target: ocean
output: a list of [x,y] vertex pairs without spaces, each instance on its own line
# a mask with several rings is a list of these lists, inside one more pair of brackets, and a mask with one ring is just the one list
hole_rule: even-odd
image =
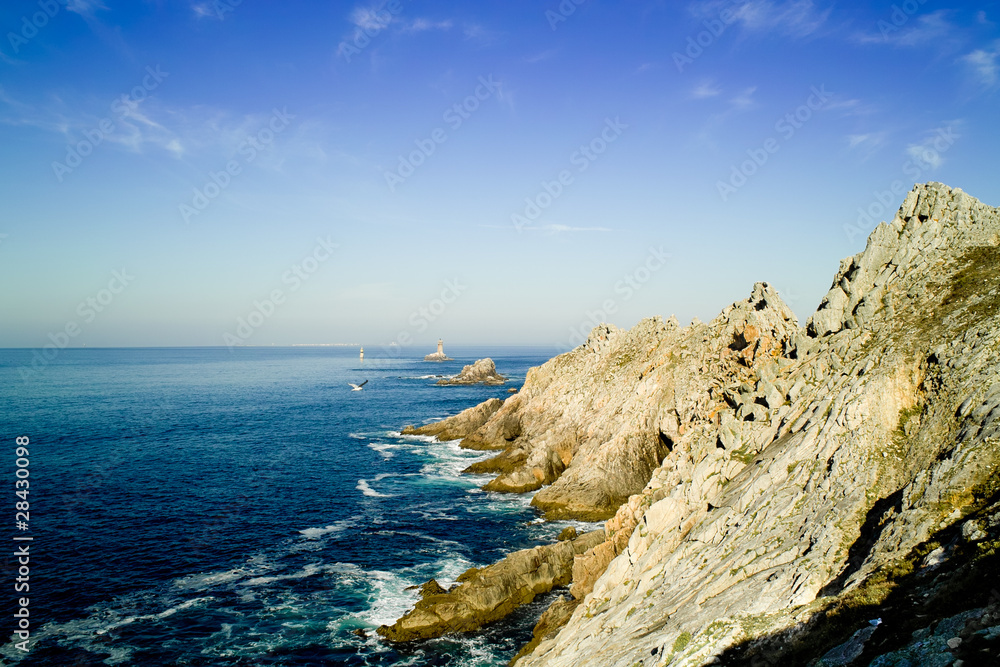
[[[530,637],[532,624],[553,593],[481,632],[400,646],[383,643],[373,629],[398,618],[418,599],[414,587],[433,577],[446,586],[469,567],[488,565],[510,551],[551,541],[570,522],[543,523],[525,496],[486,493],[477,488],[490,478],[460,474],[462,469],[485,455],[425,437],[400,436],[401,426],[437,420],[522,385],[526,371],[553,356],[549,349],[451,349],[455,362],[430,363],[416,357],[370,354],[363,363],[353,347],[266,348],[66,349],[25,382],[18,370],[31,365],[31,350],[0,350],[0,431],[6,441],[2,464],[9,509],[3,558],[4,608],[14,610],[21,596],[29,597],[29,651],[18,649],[17,618],[5,615],[0,663],[24,667],[94,665],[410,665],[503,666]],[[512,379],[505,387],[438,387],[435,380],[487,355]],[[22,531],[15,524],[15,482],[20,469],[28,470],[30,519]],[[19,566],[15,549],[30,549],[29,592],[13,592]],[[16,437],[30,437],[27,460],[17,461]],[[362,391],[351,391],[348,382],[369,381]]]

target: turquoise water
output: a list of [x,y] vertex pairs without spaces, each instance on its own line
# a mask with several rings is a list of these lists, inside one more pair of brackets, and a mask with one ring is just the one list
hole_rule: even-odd
[[[66,349],[27,382],[17,370],[31,363],[31,350],[0,350],[0,430],[8,443],[3,468],[12,508],[6,537],[31,535],[30,650],[24,654],[9,640],[0,650],[4,665],[503,665],[526,639],[544,600],[483,632],[395,648],[380,641],[372,630],[399,617],[417,598],[408,588],[433,577],[447,584],[467,568],[490,563],[511,550],[550,541],[566,523],[542,524],[525,497],[484,493],[477,487],[489,479],[459,474],[483,455],[426,438],[400,436],[401,426],[442,418],[522,384],[526,370],[551,356],[546,349],[450,349],[457,361],[434,364],[415,358],[368,358],[362,365],[355,350],[342,348]],[[480,356],[491,356],[512,380],[506,387],[436,387],[434,375],[454,373]],[[14,528],[15,436],[30,436],[30,529],[21,533]],[[17,567],[9,555],[2,564],[10,592]],[[369,380],[363,391],[353,393],[347,383]],[[13,620],[3,633],[12,639]],[[19,594],[7,593],[11,608]]]

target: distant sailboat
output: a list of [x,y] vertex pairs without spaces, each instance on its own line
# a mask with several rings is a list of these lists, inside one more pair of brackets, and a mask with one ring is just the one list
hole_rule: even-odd
[[362,346],[360,349],[360,359],[363,363],[364,357],[364,349]]

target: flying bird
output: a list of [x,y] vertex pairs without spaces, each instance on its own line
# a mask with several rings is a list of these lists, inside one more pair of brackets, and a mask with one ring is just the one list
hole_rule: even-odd
[[368,380],[366,380],[360,384],[347,383],[352,387],[352,391],[361,391],[364,386],[364,385],[368,383]]

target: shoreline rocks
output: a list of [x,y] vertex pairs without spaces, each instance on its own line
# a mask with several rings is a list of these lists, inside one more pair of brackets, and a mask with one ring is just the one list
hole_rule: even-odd
[[440,385],[464,385],[483,384],[489,386],[495,386],[504,384],[507,378],[497,372],[495,364],[491,358],[479,359],[472,364],[464,366],[460,373],[453,377],[440,380],[435,384]]
[[450,633],[474,631],[487,623],[503,618],[519,606],[530,603],[538,595],[546,593],[558,586],[565,586],[571,582],[574,558],[604,540],[604,530],[597,530],[574,539],[514,552],[498,562],[481,569],[473,568],[460,575],[455,586],[445,592],[433,579],[421,588],[421,599],[412,610],[390,626],[381,626],[376,630],[379,635],[392,642],[403,642],[437,637]]
[[480,404],[467,409],[458,414],[441,421],[419,427],[408,425],[401,430],[402,435],[413,435],[434,436],[443,441],[460,439],[465,437],[480,427],[502,407],[502,401],[496,398],[492,398]]

